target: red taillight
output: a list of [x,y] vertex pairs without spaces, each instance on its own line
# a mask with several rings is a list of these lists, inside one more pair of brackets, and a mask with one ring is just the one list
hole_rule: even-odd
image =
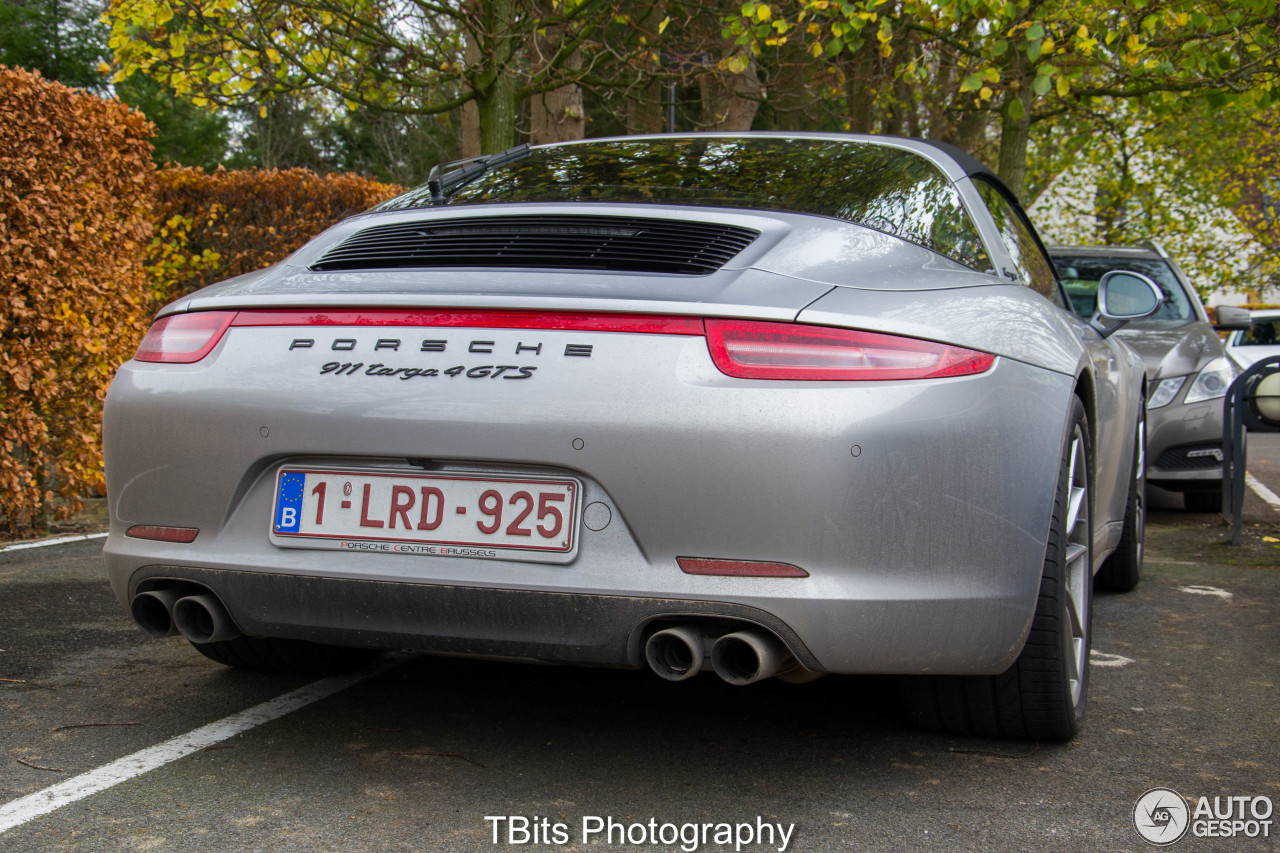
[[913,338],[837,328],[768,322],[709,319],[705,322],[708,345],[714,362],[723,373],[737,378],[805,380],[893,380],[935,378],[971,375],[989,370],[995,358],[990,354]]
[[192,363],[200,361],[214,348],[236,316],[236,312],[209,311],[174,314],[161,318],[152,325],[134,355],[134,360],[146,362],[179,363]]
[[127,537],[174,543],[187,544],[193,542],[199,533],[199,529],[151,525],[133,525],[125,531]]

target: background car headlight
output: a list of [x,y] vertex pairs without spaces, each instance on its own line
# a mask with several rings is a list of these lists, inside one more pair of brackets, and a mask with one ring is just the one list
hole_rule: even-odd
[[1187,404],[1223,397],[1236,375],[1236,371],[1226,357],[1218,357],[1210,362],[1200,371],[1186,395],[1185,400]]
[[1162,407],[1171,403],[1183,385],[1187,377],[1183,376],[1164,379],[1158,383],[1147,404],[1148,409],[1152,409]]

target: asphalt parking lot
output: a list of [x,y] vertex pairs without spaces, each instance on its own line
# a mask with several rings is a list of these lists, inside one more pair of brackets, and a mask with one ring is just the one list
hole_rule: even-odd
[[[1246,545],[1235,549],[1220,517],[1184,514],[1175,495],[1153,493],[1146,576],[1136,592],[1096,596],[1089,713],[1081,736],[1067,744],[1007,743],[923,734],[906,727],[885,679],[829,677],[806,685],[762,684],[735,690],[710,677],[673,685],[645,672],[601,671],[400,655],[342,681],[263,676],[228,670],[197,655],[180,639],[147,639],[109,593],[96,540],[0,554],[0,851],[325,851],[692,850],[688,840],[663,841],[662,824],[728,824],[732,839],[694,841],[697,850],[866,850],[1123,851],[1145,849],[1132,824],[1135,803],[1146,790],[1164,785],[1196,804],[1202,795],[1222,808],[1280,802],[1280,511],[1251,490],[1246,505]],[[1184,837],[1173,849],[1238,851],[1280,848],[1279,812],[1257,837]],[[1251,438],[1250,469],[1260,481],[1280,493],[1280,433]],[[584,835],[593,818],[622,830]]]

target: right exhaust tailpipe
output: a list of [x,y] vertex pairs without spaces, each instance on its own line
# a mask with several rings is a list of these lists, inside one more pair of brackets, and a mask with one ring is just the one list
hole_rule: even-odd
[[151,637],[166,637],[177,633],[172,613],[175,602],[180,598],[174,591],[160,589],[147,591],[135,595],[130,604],[130,611],[137,624]]
[[203,594],[183,597],[174,604],[172,610],[174,624],[179,632],[190,642],[203,644],[231,640],[239,637],[241,633],[222,604],[214,595]]
[[693,677],[701,670],[706,658],[706,638],[696,629],[686,626],[677,626],[656,632],[648,640],[645,647],[646,659],[651,669],[662,678],[672,681],[680,681]]
[[721,637],[712,646],[710,658],[714,671],[726,682],[736,685],[745,685],[772,677],[793,663],[794,659],[780,641],[767,632],[754,629],[744,629]]

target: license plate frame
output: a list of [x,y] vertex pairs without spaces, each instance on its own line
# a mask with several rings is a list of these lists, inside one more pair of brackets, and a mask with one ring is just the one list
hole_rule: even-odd
[[567,563],[575,559],[581,526],[582,482],[569,476],[441,472],[412,472],[303,464],[279,466],[274,473],[272,509],[268,524],[271,543],[281,547],[408,555],[510,560],[528,562]]

